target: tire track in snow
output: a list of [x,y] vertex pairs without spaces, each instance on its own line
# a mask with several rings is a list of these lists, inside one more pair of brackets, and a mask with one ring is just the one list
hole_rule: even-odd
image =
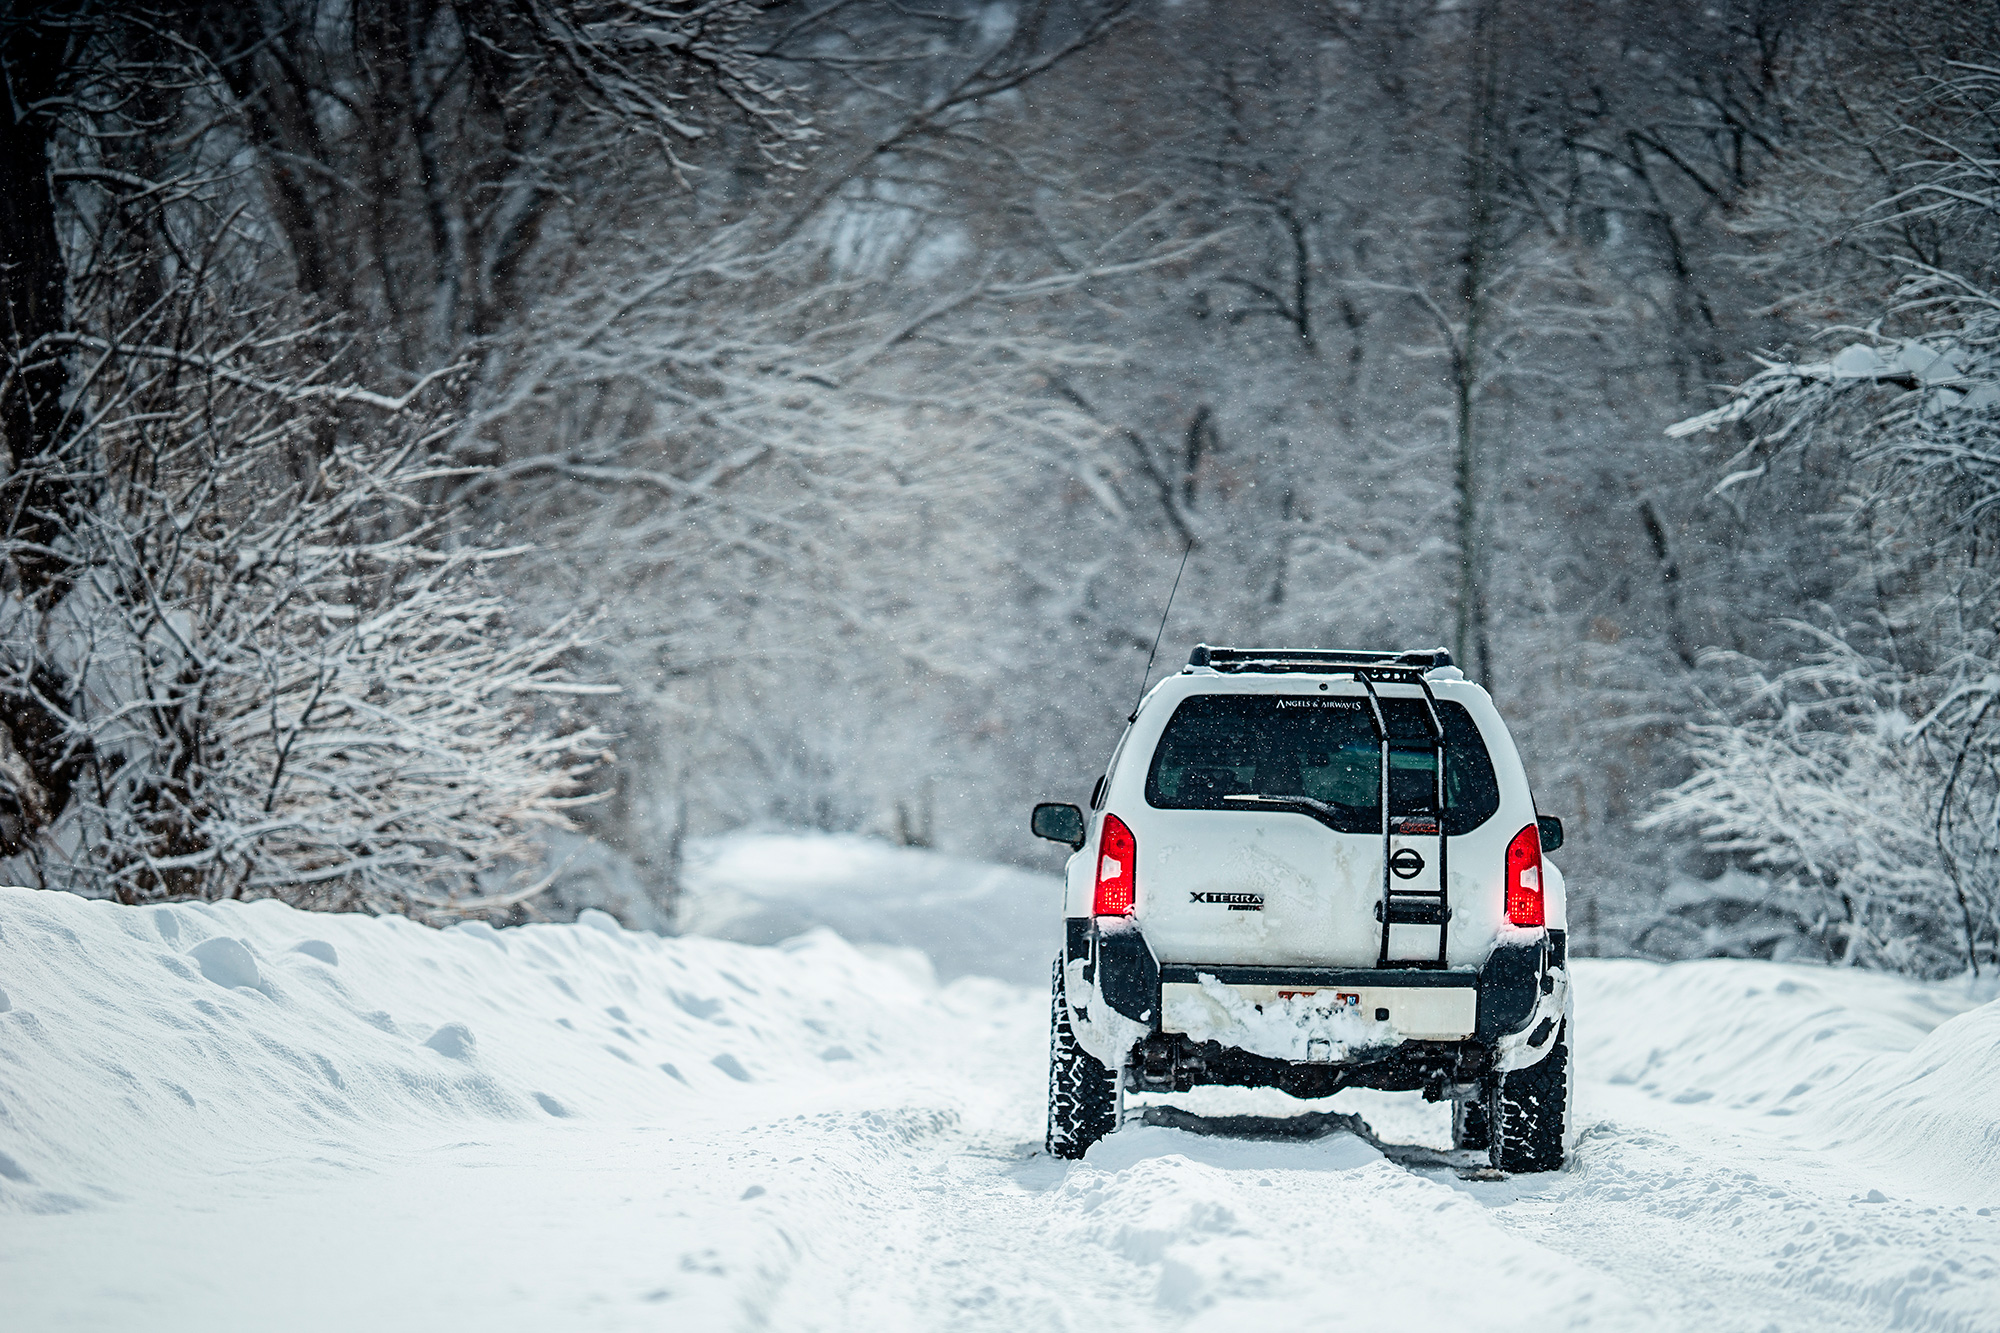
[[1866,1182],[1881,1177],[1763,1131],[1742,1114],[1663,1103],[1626,1089],[1599,1084],[1583,1090],[1581,1102],[1594,1111],[1570,1169],[1545,1181],[1465,1184],[1469,1193],[1487,1198],[1508,1227],[1617,1278],[1677,1327],[1715,1329],[1993,1330],[2000,1325],[2000,1221],[1960,1205],[1886,1196]]
[[1075,1164],[1040,1154],[1042,1014],[1031,999],[984,1043],[957,1042],[958,1058],[925,1066],[914,1085],[893,1083],[881,1090],[908,1114],[921,1109],[937,1133],[876,1133],[867,1117],[812,1116],[816,1165],[839,1183],[796,1202],[819,1222],[780,1292],[763,1292],[742,1308],[743,1326],[789,1329],[1140,1329],[1297,1323],[1339,1309],[1343,1329],[1400,1329],[1443,1320],[1462,1325],[1468,1290],[1481,1292],[1482,1328],[1537,1329],[1613,1321],[1642,1327],[1644,1312],[1572,1260],[1499,1227],[1479,1201],[1397,1165],[1352,1134],[1333,1134],[1307,1142],[1215,1137],[1147,1124],[1130,1125]]
[[[1376,1150],[1344,1133],[1308,1142],[1207,1136],[1154,1125],[1128,1125],[1078,1163],[1052,1162],[1022,1140],[1037,1127],[1041,1087],[995,1059],[972,1061],[929,1093],[961,1104],[964,1121],[932,1142],[876,1155],[856,1177],[905,1200],[879,1247],[834,1244],[796,1277],[791,1297],[768,1308],[772,1328],[1220,1328],[1291,1322],[1337,1308],[1342,1328],[1406,1328],[1438,1320],[1479,1328],[1668,1328],[1720,1333],[1797,1329],[2000,1329],[1999,1221],[1963,1207],[1870,1196],[1853,1169],[1761,1131],[1750,1117],[1722,1106],[1680,1105],[1618,1086],[1587,1084],[1579,1096],[1589,1130],[1565,1173],[1471,1182],[1440,1166],[1439,1111],[1381,1095],[1347,1098],[1372,1116],[1431,1126],[1429,1146]],[[1270,1112],[1271,1100],[1247,1097],[1244,1109]],[[1039,1031],[1007,1038],[1016,1055]],[[1212,1091],[1203,1100],[1212,1112],[1231,1100]]]

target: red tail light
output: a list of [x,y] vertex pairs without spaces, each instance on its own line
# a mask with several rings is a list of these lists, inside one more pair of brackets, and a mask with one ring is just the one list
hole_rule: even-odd
[[1136,842],[1128,827],[1115,815],[1106,813],[1100,837],[1095,885],[1094,910],[1096,915],[1132,915],[1136,896]]
[[1539,927],[1545,925],[1545,915],[1540,842],[1538,827],[1531,823],[1513,837],[1506,851],[1505,907],[1509,921],[1516,926]]

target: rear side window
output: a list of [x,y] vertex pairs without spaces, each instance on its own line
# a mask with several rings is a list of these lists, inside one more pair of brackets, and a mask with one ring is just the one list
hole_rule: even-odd
[[[1333,806],[1333,822],[1344,832],[1371,832],[1380,830],[1380,747],[1365,700],[1345,697],[1214,694],[1191,696],[1177,707],[1154,754],[1145,789],[1149,806],[1175,809],[1242,809],[1223,798],[1233,794],[1306,797]],[[1498,811],[1499,795],[1494,768],[1476,725],[1462,704],[1439,700],[1437,707],[1445,732],[1446,832],[1455,835],[1470,831]],[[1427,713],[1421,699],[1384,698],[1381,702],[1390,743],[1390,803],[1392,815],[1431,813],[1434,802],[1435,762]]]

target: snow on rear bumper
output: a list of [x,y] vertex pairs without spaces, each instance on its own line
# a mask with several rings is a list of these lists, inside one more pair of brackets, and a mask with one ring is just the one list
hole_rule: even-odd
[[1471,973],[1420,973],[1391,981],[1378,973],[1327,971],[1323,976],[1289,969],[1281,975],[1262,976],[1263,969],[1217,969],[1169,965],[1162,969],[1160,1031],[1185,1034],[1196,1042],[1212,1041],[1272,1058],[1313,1062],[1346,1060],[1352,1052],[1399,1044],[1403,1040],[1456,1041],[1472,1037],[1478,1027],[1478,977]]

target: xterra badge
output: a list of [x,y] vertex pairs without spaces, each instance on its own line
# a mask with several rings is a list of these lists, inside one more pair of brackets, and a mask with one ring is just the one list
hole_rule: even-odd
[[1232,911],[1263,911],[1264,901],[1263,895],[1253,893],[1191,892],[1191,899],[1193,903],[1225,905]]

